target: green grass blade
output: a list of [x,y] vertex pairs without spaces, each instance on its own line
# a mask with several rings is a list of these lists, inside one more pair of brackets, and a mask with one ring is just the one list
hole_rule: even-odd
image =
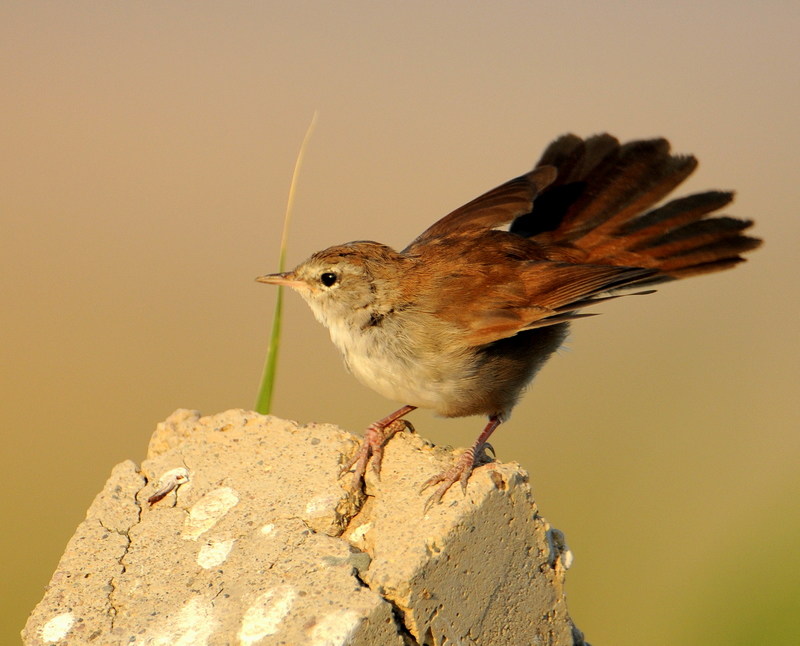
[[262,414],[269,414],[273,395],[281,329],[281,324],[283,293],[283,288],[278,286],[278,291],[271,332],[268,345],[266,360],[254,410]]
[[[263,373],[257,396],[254,411],[263,414],[269,414],[273,395],[276,376],[277,361],[280,342],[283,293],[283,288],[279,286],[272,326]],[[318,114],[316,110],[306,133],[297,158],[291,182],[284,221],[279,258],[279,272],[284,272],[289,227],[299,173],[308,143],[317,121]]]

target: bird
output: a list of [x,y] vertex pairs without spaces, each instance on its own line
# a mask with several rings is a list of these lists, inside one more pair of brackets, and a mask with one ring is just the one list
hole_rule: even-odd
[[420,407],[447,418],[486,415],[488,422],[474,443],[448,469],[431,477],[422,487],[438,486],[425,504],[426,513],[458,481],[464,492],[476,462],[484,459],[489,437],[508,416],[540,368],[564,343],[572,322],[595,314],[584,310],[620,296],[653,293],[653,285],[733,268],[744,260],[742,254],[758,248],[761,239],[743,234],[754,222],[718,213],[733,200],[734,192],[710,190],[664,201],[698,166],[695,156],[673,154],[665,137],[624,142],[604,132],[584,139],[574,134],[561,135],[546,148],[532,170],[487,192],[435,222],[401,251],[373,241],[353,241],[319,251],[290,271],[257,277],[256,281],[293,288],[306,301],[343,356],[346,367],[360,382],[403,407],[370,425],[359,448],[342,469],[342,475],[353,470],[353,487],[362,486],[368,462],[379,475],[385,443],[404,426],[404,416]]

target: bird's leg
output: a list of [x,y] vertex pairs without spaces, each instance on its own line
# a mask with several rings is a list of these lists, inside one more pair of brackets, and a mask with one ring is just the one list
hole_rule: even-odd
[[467,483],[475,465],[477,459],[484,455],[488,439],[501,422],[498,416],[492,416],[473,446],[463,453],[451,468],[432,477],[423,484],[422,490],[440,482],[441,484],[430,497],[425,504],[424,508],[425,514],[434,505],[441,501],[444,494],[456,481],[460,481],[464,493],[466,493]]
[[363,479],[368,461],[372,457],[372,470],[379,475],[383,454],[384,445],[394,434],[403,428],[403,424],[395,424],[405,415],[416,409],[416,406],[406,405],[388,416],[370,425],[366,430],[364,439],[359,449],[342,469],[341,475],[345,475],[355,464],[353,483],[353,489],[359,487]]

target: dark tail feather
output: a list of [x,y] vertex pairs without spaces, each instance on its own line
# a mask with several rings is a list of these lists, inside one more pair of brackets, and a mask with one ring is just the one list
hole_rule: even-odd
[[725,216],[706,217],[733,201],[731,192],[710,191],[672,200],[660,206],[655,206],[690,175],[698,164],[693,156],[671,155],[667,139],[634,141],[622,145],[610,135],[602,134],[583,140],[574,135],[564,135],[546,149],[538,165],[552,165],[558,169],[557,179],[537,197],[531,213],[519,217],[513,222],[510,230],[526,237],[541,236],[542,241],[575,247],[587,254],[583,262],[656,269],[663,273],[644,278],[639,284],[650,284],[729,268],[745,260],[739,255],[760,246],[761,240],[742,234],[753,222]]

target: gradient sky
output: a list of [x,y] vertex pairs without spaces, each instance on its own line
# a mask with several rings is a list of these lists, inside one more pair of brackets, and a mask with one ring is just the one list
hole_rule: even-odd
[[[700,159],[700,167],[678,192],[736,188],[731,215],[754,218],[766,245],[735,271],[664,286],[654,296],[610,302],[596,318],[575,324],[568,349],[552,359],[510,421],[492,439],[500,457],[527,467],[541,513],[565,534],[576,559],[567,581],[570,611],[591,644],[793,644],[800,629],[800,469],[800,360],[797,245],[800,238],[800,4],[793,2],[130,2],[25,2],[0,4],[0,302],[2,451],[0,457],[1,643],[13,643],[74,529],[116,462],[142,459],[154,425],[180,406],[210,413],[254,405],[275,293],[253,277],[275,270],[284,206],[297,151],[314,110],[321,114],[301,177],[289,250],[290,265],[327,245],[366,238],[402,247],[433,221],[482,192],[529,169],[548,142],[561,133],[611,132],[622,140],[662,135]],[[357,433],[395,406],[347,376],[334,347],[300,299],[289,293],[274,413],[303,422],[331,421]],[[410,416],[419,432],[438,443],[467,446],[481,429],[482,419],[438,420],[421,411]]]

